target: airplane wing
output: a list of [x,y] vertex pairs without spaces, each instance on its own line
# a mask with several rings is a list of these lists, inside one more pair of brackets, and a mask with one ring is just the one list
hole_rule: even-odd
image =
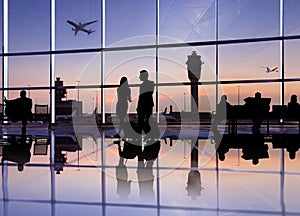
[[270,70],[273,71],[274,71],[278,69],[278,67],[275,67]]
[[98,22],[96,19],[95,21],[93,21],[81,24],[82,28],[93,23]]
[[76,28],[79,26],[74,22],[70,20],[67,20],[67,22]]

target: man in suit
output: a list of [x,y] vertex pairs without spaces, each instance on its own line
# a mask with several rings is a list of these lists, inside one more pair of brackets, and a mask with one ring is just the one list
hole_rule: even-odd
[[26,132],[27,120],[32,119],[32,110],[31,112],[32,106],[32,99],[26,97],[26,91],[24,90],[23,89],[20,93],[20,98],[17,99],[21,105],[22,109],[20,115],[22,123],[22,133],[25,134]]
[[21,121],[22,123],[22,134],[26,134],[26,132],[27,120],[31,120],[32,118],[32,110],[31,112],[32,106],[32,99],[26,97],[26,91],[24,90],[23,89],[20,93],[20,98],[19,98],[12,100],[7,100],[5,97],[4,100],[6,103],[6,115],[14,121]]
[[149,80],[149,74],[147,70],[142,70],[140,71],[140,75],[139,77],[142,82],[139,89],[139,96],[137,110],[138,117],[138,121],[140,132],[141,134],[143,129],[146,135],[151,130],[149,122],[149,119],[153,112],[153,108],[154,104],[153,99],[154,86],[154,82]]

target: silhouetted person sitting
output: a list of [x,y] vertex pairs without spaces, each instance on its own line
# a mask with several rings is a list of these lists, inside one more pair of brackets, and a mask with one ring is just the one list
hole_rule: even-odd
[[144,70],[142,70],[139,77],[142,82],[139,89],[139,96],[137,108],[138,119],[138,123],[140,128],[140,134],[141,134],[143,130],[146,135],[150,130],[149,119],[153,112],[153,108],[154,104],[153,99],[154,86],[154,82],[149,80],[149,75],[148,71]]
[[20,98],[19,98],[12,100],[7,100],[5,97],[4,100],[6,104],[6,115],[13,121],[21,121],[22,123],[22,134],[25,134],[26,132],[27,121],[32,119],[32,110],[31,112],[32,106],[32,99],[26,97],[26,91],[24,90],[23,89],[20,93]]
[[256,92],[254,98],[249,97],[244,99],[245,103],[245,107],[247,111],[247,112],[251,117],[253,121],[253,125],[252,130],[254,133],[260,133],[260,130],[262,122],[267,116],[270,108],[269,104],[270,104],[271,99],[269,98],[262,98],[260,92]]
[[260,134],[254,133],[252,136],[247,138],[247,140],[245,140],[245,143],[242,150],[243,155],[241,157],[246,160],[252,160],[252,164],[255,165],[257,165],[258,164],[260,159],[264,159],[269,158],[268,149],[268,145],[264,143],[264,138],[262,134]]
[[227,97],[226,95],[222,95],[220,101],[217,106],[216,109],[216,114],[214,118],[214,121],[212,125],[212,129],[213,131],[217,130],[217,127],[219,123],[223,120],[227,118],[227,115],[231,107],[231,106],[227,101]]
[[290,102],[288,103],[287,112],[288,118],[298,118],[300,115],[300,106],[298,102],[297,101],[297,95],[293,94],[290,99]]

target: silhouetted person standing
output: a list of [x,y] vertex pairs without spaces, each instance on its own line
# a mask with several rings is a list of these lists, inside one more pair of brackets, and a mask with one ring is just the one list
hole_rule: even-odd
[[120,124],[118,132],[119,136],[122,129],[124,130],[124,126],[125,118],[127,114],[128,106],[128,101],[131,102],[132,102],[131,97],[131,90],[128,85],[128,81],[126,77],[122,77],[120,81],[120,87],[117,89],[118,99],[116,107],[116,113],[119,119],[120,123]]
[[212,126],[212,130],[215,131],[217,130],[217,127],[220,122],[225,119],[226,119],[227,114],[231,106],[227,101],[227,97],[226,95],[222,95],[220,101],[217,106],[216,109],[216,113]]
[[288,117],[299,117],[300,111],[300,106],[298,102],[297,101],[297,95],[293,94],[290,99],[290,103],[289,101],[287,109],[288,115]]
[[13,121],[19,121],[19,119],[22,123],[22,134],[26,134],[26,131],[27,121],[32,119],[32,110],[31,112],[32,106],[32,99],[26,97],[26,92],[27,91],[24,90],[20,91],[20,98],[14,99],[16,100],[6,100],[6,97],[4,100],[6,103],[6,113],[8,117],[12,118]]
[[154,82],[149,80],[149,75],[148,71],[144,70],[142,70],[139,77],[142,82],[140,86],[139,92],[139,96],[137,109],[138,119],[138,123],[140,128],[140,132],[141,134],[143,129],[146,135],[151,129],[149,123],[149,119],[153,112],[153,108],[154,104],[153,99],[154,86]]

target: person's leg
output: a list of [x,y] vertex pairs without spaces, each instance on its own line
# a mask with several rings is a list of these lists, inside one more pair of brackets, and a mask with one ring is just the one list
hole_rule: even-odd
[[146,135],[147,134],[151,131],[151,129],[149,121],[150,117],[151,119],[152,112],[152,108],[148,110],[147,111],[145,114],[145,119],[146,117],[144,124],[143,129]]
[[123,126],[124,128],[124,116],[119,116],[119,127],[118,132],[119,136],[122,130],[123,129],[124,130]]
[[142,130],[144,130],[145,115],[145,113],[143,112],[138,112],[138,125],[137,132],[140,134],[142,134]]
[[24,120],[23,118],[22,123],[22,134],[26,134],[26,132],[27,120]]

